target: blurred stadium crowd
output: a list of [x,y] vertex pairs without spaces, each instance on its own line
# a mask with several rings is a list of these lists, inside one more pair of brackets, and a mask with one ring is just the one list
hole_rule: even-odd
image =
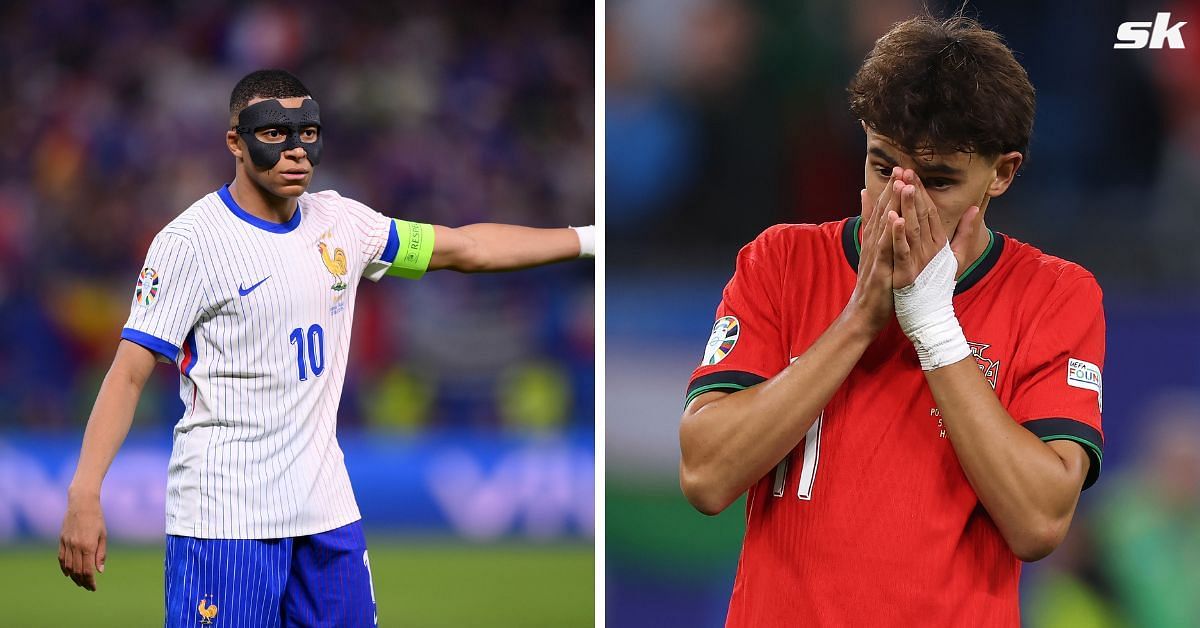
[[[878,35],[925,4],[914,0],[878,2],[687,0],[617,0],[608,4],[606,81],[607,215],[614,236],[658,241],[667,232],[686,246],[654,247],[654,253],[678,266],[714,263],[712,244],[743,243],[773,222],[817,222],[845,217],[861,179],[862,135],[847,110],[845,86]],[[967,11],[1000,28],[1037,87],[1038,108],[1031,153],[1018,182],[988,216],[991,223],[1070,259],[1081,259],[1108,283],[1172,285],[1167,280],[1200,278],[1200,256],[1187,243],[1200,225],[1193,176],[1200,164],[1200,55],[1195,49],[1139,54],[1112,50],[1116,24],[1165,11],[1181,22],[1200,9],[1195,1],[1144,2],[1123,0],[1084,7],[1076,3],[996,2],[971,2]],[[959,3],[930,2],[951,12]]]
[[[960,2],[787,0],[609,0],[606,19],[606,218],[611,249],[639,251],[637,257],[612,257],[607,266],[608,617],[626,626],[722,625],[741,535],[740,503],[713,521],[693,512],[679,494],[677,423],[687,378],[703,351],[717,301],[738,249],[772,223],[832,221],[858,212],[856,193],[863,181],[864,139],[847,106],[845,86],[878,36],[927,5],[944,16],[956,11]],[[1106,456],[1101,481],[1084,494],[1068,543],[1048,560],[1025,567],[1024,622],[1031,626],[1200,626],[1200,579],[1200,371],[1193,356],[1199,348],[1200,192],[1200,30],[1200,2],[1174,0],[1091,3],[976,0],[965,11],[1003,35],[1029,73],[1039,99],[1030,156],[1011,190],[990,207],[988,225],[1093,270],[1105,292],[1108,327],[1105,403]],[[1153,20],[1157,12],[1171,12],[1171,22],[1185,21],[1185,50],[1113,50],[1118,23]]]
[[[392,216],[453,226],[475,222],[507,222],[539,227],[594,222],[593,23],[591,6],[541,0],[521,3],[374,2],[367,0],[272,2],[51,0],[0,4],[0,114],[7,124],[0,150],[0,399],[0,431],[78,435],[115,348],[145,251],[154,234],[191,203],[232,179],[232,159],[223,145],[230,90],[239,78],[255,68],[282,67],[300,76],[322,106],[326,152],[311,189],[335,189]],[[414,430],[428,428],[528,431],[591,430],[594,418],[593,265],[578,263],[506,275],[469,277],[437,272],[418,282],[388,281],[362,289],[341,420],[342,429]],[[178,418],[177,373],[161,367],[144,394],[134,429],[166,432]]]

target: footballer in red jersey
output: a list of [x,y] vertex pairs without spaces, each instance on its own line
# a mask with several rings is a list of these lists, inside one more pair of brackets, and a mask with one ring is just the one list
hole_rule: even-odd
[[866,188],[860,194],[860,216],[832,224],[772,226],[740,252],[733,278],[725,288],[702,363],[693,374],[681,427],[681,487],[698,510],[713,515],[747,492],[746,531],[727,620],[727,626],[1019,626],[1018,583],[1022,563],[1048,555],[1064,538],[1082,489],[1092,485],[1100,471],[1104,322],[1100,288],[1088,270],[985,227],[988,202],[1006,191],[1026,155],[1035,101],[1027,76],[998,35],[963,17],[939,21],[924,15],[901,23],[879,40],[850,85],[851,109],[861,119],[866,138]]

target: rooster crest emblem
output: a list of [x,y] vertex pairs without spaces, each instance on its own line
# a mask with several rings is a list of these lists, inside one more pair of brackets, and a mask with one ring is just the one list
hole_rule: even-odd
[[996,389],[1000,361],[994,361],[983,355],[984,351],[990,347],[990,344],[971,342],[967,341],[971,352],[975,358],[979,368],[992,388]]
[[317,247],[321,255],[322,261],[329,272],[335,276],[335,282],[331,287],[332,290],[340,292],[346,288],[347,284],[342,280],[342,276],[346,274],[347,270],[347,260],[346,255],[342,248],[335,248],[331,256],[329,247],[323,240],[331,236],[331,232],[326,232],[318,243]]
[[218,607],[214,604],[209,604],[210,594],[201,599],[197,609],[202,618],[199,624],[211,625],[218,612]]

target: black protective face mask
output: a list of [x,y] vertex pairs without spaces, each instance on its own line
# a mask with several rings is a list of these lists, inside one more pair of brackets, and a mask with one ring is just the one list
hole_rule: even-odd
[[[282,152],[298,147],[304,148],[308,159],[314,167],[319,164],[322,146],[322,140],[320,132],[320,117],[318,104],[313,99],[305,99],[299,108],[285,108],[275,99],[268,99],[247,107],[240,112],[237,125],[234,129],[245,142],[252,161],[260,168],[272,169],[279,162]],[[256,137],[255,132],[265,128],[275,128],[288,133],[285,141],[277,143],[262,142]],[[317,140],[311,143],[301,142],[300,137],[300,130],[313,126],[318,128]]]

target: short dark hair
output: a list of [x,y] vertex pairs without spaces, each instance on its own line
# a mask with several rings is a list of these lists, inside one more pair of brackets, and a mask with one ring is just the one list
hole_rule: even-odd
[[958,15],[942,21],[925,14],[896,24],[879,39],[848,86],[850,110],[870,127],[908,151],[922,150],[975,152],[989,157],[1016,150],[1026,156],[1034,119],[1035,95],[1027,74],[998,33],[983,28],[975,19]]
[[256,97],[267,98],[286,98],[312,96],[309,91],[298,78],[286,71],[278,69],[265,69],[252,72],[241,79],[234,88],[230,97],[230,115],[233,119],[248,105],[249,101]]

